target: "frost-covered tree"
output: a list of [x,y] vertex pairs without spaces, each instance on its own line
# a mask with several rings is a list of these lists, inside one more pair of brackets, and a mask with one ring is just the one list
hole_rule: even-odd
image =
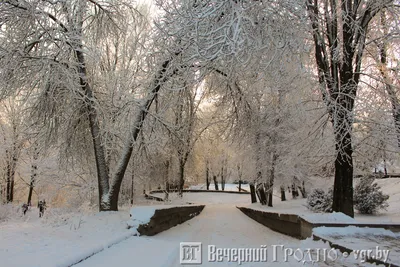
[[[143,44],[149,41],[140,35],[147,26],[145,18],[127,2],[91,1],[12,1],[2,1],[0,8],[1,25],[0,42],[0,68],[2,94],[3,98],[23,90],[34,103],[34,110],[40,119],[47,121],[46,131],[53,137],[60,137],[59,131],[61,124],[72,137],[78,128],[82,133],[86,131],[85,140],[93,143],[92,152],[97,170],[100,210],[116,210],[118,206],[118,198],[120,187],[132,153],[133,145],[142,127],[144,119],[168,68],[168,60],[161,64],[155,75],[151,75],[150,81],[142,80],[145,92],[137,90],[138,78],[131,74],[143,69],[140,64],[132,65],[132,59],[137,63],[144,57],[136,58],[135,47],[144,51]],[[124,142],[112,169],[109,148],[110,134],[105,134],[106,114],[114,115],[115,111],[103,110],[102,91],[108,93],[107,101],[121,110],[130,102],[139,101],[137,112],[129,116],[131,122],[122,134]],[[103,73],[108,70],[112,72],[119,71],[122,79],[107,80],[107,87],[102,87],[99,77],[107,78]],[[119,25],[130,26],[129,31],[137,33],[134,38],[125,43],[126,34],[118,39],[117,33],[125,29]],[[123,91],[132,95],[129,99],[124,98],[125,103],[118,102],[114,97],[121,99],[119,94]],[[107,64],[96,65],[102,57],[108,60]],[[133,85],[128,83],[130,77],[134,77],[137,84]],[[134,47],[133,39],[138,42]],[[111,94],[108,90],[112,86]]]
[[24,102],[16,98],[11,98],[3,101],[0,110],[1,117],[0,118],[0,129],[2,137],[0,141],[0,145],[2,149],[1,166],[1,175],[4,180],[0,189],[0,191],[5,192],[5,197],[4,201],[8,203],[14,201],[14,197],[16,174],[22,151],[27,140],[28,136],[27,126],[25,122],[27,117],[25,113],[27,107]]
[[381,188],[374,180],[374,178],[362,178],[355,188],[354,193],[354,201],[355,207],[360,213],[365,214],[372,214],[376,212],[380,209],[385,209],[389,206],[387,202],[389,195],[385,195],[381,190]]
[[315,212],[331,212],[332,208],[332,200],[333,202],[332,195],[332,189],[328,190],[328,192],[326,192],[322,189],[317,188],[312,191],[307,198],[307,208]]
[[342,1],[330,0],[308,0],[306,4],[313,35],[315,57],[321,94],[327,108],[333,127],[335,138],[335,149],[336,153],[335,166],[335,179],[333,197],[333,211],[342,212],[350,216],[354,216],[353,204],[353,158],[352,133],[354,114],[354,104],[359,85],[364,52],[368,41],[367,36],[371,20],[381,11],[393,5],[393,1],[388,0],[370,1],[346,0]]

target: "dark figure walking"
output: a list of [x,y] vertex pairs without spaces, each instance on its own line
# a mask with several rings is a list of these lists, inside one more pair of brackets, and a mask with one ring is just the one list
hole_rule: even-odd
[[44,211],[46,207],[45,204],[46,206],[45,202],[41,201],[40,200],[38,204],[39,212],[39,217],[43,217],[44,213]]
[[28,205],[24,203],[22,206],[23,215],[25,215],[28,209]]

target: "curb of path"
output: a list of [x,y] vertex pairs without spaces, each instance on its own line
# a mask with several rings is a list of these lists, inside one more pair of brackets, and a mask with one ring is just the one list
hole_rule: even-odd
[[118,237],[103,244],[84,251],[78,255],[69,259],[63,264],[57,265],[57,267],[70,267],[82,262],[95,255],[125,240],[133,236],[137,236],[138,235],[137,231],[131,230],[128,231],[130,232]]
[[[318,241],[320,240],[324,242],[324,243],[328,243],[331,248],[337,249],[341,251],[342,253],[345,252],[349,253],[353,252],[353,250],[349,248],[338,243],[334,243],[334,242],[324,237],[323,237],[313,234],[313,240]],[[374,264],[381,265],[381,264],[387,267],[400,267],[397,263],[395,264],[391,262],[385,262],[379,259],[371,258],[367,258],[366,261],[367,262]]]
[[[137,228],[133,228],[127,233],[96,247],[86,250],[82,252],[74,257],[70,257],[65,263],[59,264],[58,263],[57,267],[70,267],[80,263],[97,254],[133,236],[138,236],[140,231],[140,235],[153,235],[171,228],[195,217],[200,214],[203,209],[204,209],[205,205],[200,205],[196,206],[185,206],[191,209],[196,207],[201,206],[200,210],[196,215],[192,216],[195,212],[190,210],[189,218],[185,218],[178,216],[174,215],[177,219],[174,224],[170,224],[166,227],[161,227],[161,231],[154,228],[154,221],[161,218],[165,220],[165,215],[162,214],[157,217],[157,214],[161,214],[163,210],[156,209],[153,215],[148,223],[139,225]],[[174,207],[165,210],[175,209],[180,207]],[[146,231],[153,234],[146,234]],[[159,221],[157,224],[162,225]]]

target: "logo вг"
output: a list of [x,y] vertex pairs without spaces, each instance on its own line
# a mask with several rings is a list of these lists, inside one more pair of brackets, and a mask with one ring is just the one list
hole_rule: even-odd
[[202,246],[201,242],[181,242],[180,245],[180,263],[183,264],[201,264],[202,260],[201,256]]

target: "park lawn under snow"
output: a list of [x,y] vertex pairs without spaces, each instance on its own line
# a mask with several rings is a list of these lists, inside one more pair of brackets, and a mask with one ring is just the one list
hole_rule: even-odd
[[[231,202],[238,195],[230,194],[206,193],[185,193],[182,201],[190,200],[199,203],[207,204],[202,213],[198,216],[184,223],[152,237],[132,237],[76,265],[78,267],[91,267],[128,266],[126,265],[157,267],[173,267],[180,266],[179,259],[179,242],[186,241],[202,242],[203,248],[203,266],[239,266],[236,262],[230,263],[225,261],[221,263],[208,262],[205,253],[208,245],[215,245],[220,248],[259,248],[262,244],[268,247],[268,263],[241,263],[245,266],[311,266],[311,263],[300,263],[292,257],[288,259],[288,262],[284,262],[282,253],[278,253],[279,262],[272,262],[272,245],[283,245],[287,248],[300,249],[330,248],[328,244],[321,242],[316,242],[309,239],[302,241],[293,238],[270,230],[241,213]],[[359,265],[359,261],[350,258],[336,266],[372,266],[368,264]],[[314,264],[313,266],[335,266],[332,262]],[[180,204],[172,200],[173,204]],[[220,200],[216,201],[219,194]],[[242,200],[247,201],[244,197]],[[337,251],[338,255],[342,254]]]
[[[199,216],[154,237],[144,237],[132,236],[136,233],[135,229],[127,230],[127,222],[131,220],[128,208],[115,212],[91,213],[57,213],[56,209],[47,209],[45,218],[39,219],[37,209],[33,208],[25,217],[20,216],[0,223],[0,250],[1,266],[31,267],[52,266],[69,266],[95,253],[101,252],[76,266],[110,266],[108,259],[119,257],[118,263],[139,266],[177,266],[179,241],[201,241],[207,244],[214,244],[229,247],[250,247],[283,243],[294,248],[315,246],[324,247],[329,245],[316,243],[310,240],[300,241],[275,232],[255,222],[240,212],[235,206],[244,206],[249,205],[250,195],[244,194],[209,193],[185,193],[183,199],[179,198],[174,194],[170,194],[170,204],[175,205],[191,203],[207,204],[206,208]],[[281,202],[278,196],[274,198],[275,206],[269,209],[283,213],[302,212],[306,215],[313,216],[306,208],[304,199],[291,200],[288,194],[289,201]],[[391,193],[389,212],[398,213],[398,206],[400,186],[400,179],[388,179],[379,181],[385,193]],[[155,207],[151,205],[147,208],[139,207],[132,213],[142,222],[151,217]],[[143,204],[160,205],[160,202],[144,202]],[[388,213],[386,218],[393,219],[392,213]],[[354,266],[353,263],[346,262],[345,266]],[[290,264],[287,266],[298,266],[298,264]],[[369,218],[383,217],[374,215]],[[154,252],[159,254],[154,258]],[[167,204],[159,207],[168,207]],[[259,208],[268,209],[260,206]]]
[[[134,230],[128,230],[126,222],[129,218],[129,213],[126,209],[116,212],[106,212],[84,215],[73,213],[56,215],[46,214],[44,218],[38,219],[38,211],[35,207],[31,209],[24,218],[16,219],[0,224],[0,250],[1,266],[30,266],[34,267],[55,266],[68,266],[115,243],[132,236],[135,232]],[[51,208],[47,212],[52,213]]]
[[400,233],[394,233],[388,230],[378,228],[374,228],[349,226],[347,227],[320,227],[313,229],[313,233],[318,236],[332,242],[353,250],[353,254],[361,250],[371,250],[376,256],[376,249],[389,251],[387,255],[382,255],[381,260],[388,263],[398,264],[400,257]]
[[[307,217],[311,221],[317,220],[320,222],[350,222],[348,217],[346,218],[340,215],[321,214],[315,213],[307,209],[306,204],[306,199],[301,198],[301,196],[296,199],[292,199],[291,193],[286,192],[287,201],[280,201],[280,191],[274,192],[273,207],[262,206],[258,203],[244,205],[245,207],[274,212],[278,212],[281,214],[296,214],[306,219]],[[388,178],[386,179],[375,179],[376,183],[381,186],[381,189],[384,194],[388,194],[390,197],[388,201],[389,207],[385,210],[380,210],[377,214],[367,215],[361,214],[356,211],[355,214],[355,221],[365,223],[396,223],[394,224],[400,223],[400,178]],[[313,188],[322,188],[327,190],[328,186],[325,184],[333,184],[333,181],[327,180],[316,179],[309,184],[314,184]]]
[[[42,219],[38,217],[38,209],[33,207],[25,216],[16,213],[6,221],[0,223],[0,256],[1,262],[0,266],[15,267],[27,266],[32,267],[70,266],[84,259],[102,251],[122,241],[138,234],[135,228],[140,224],[146,224],[153,215],[156,209],[175,207],[177,205],[153,205],[160,202],[143,201],[139,203],[145,206],[136,206],[132,208],[123,208],[116,212],[87,212],[83,213],[73,212],[67,212],[62,210],[49,208]],[[148,239],[144,238],[136,241],[138,247],[144,248],[150,245]],[[14,211],[22,212],[15,208]]]
[[[136,223],[147,223],[152,215],[154,214],[155,208],[170,207],[171,206],[151,206],[155,202],[143,201],[139,204],[146,204],[149,206],[143,206],[132,209],[137,220],[132,223],[132,219],[130,216],[129,208],[123,208],[116,212],[92,212],[88,211],[81,213],[49,208],[42,219],[38,217],[38,209],[33,207],[24,217],[17,208],[12,210],[19,213],[14,214],[6,221],[0,223],[0,256],[1,262],[0,266],[28,266],[32,267],[69,266],[76,263],[85,258],[99,252],[136,234]],[[132,227],[128,229],[129,221]]]

